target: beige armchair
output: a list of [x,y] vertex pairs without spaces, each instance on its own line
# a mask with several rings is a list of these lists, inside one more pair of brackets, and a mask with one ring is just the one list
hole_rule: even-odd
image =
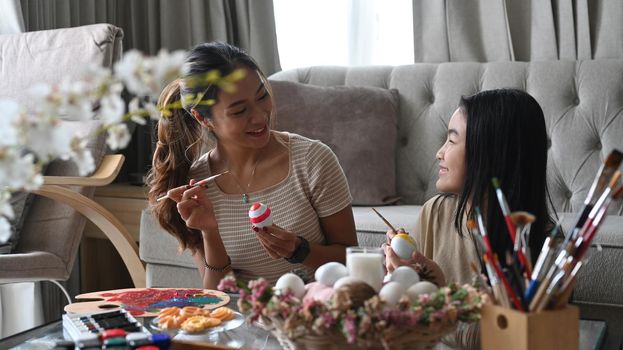
[[[75,165],[65,162],[54,162],[47,169],[44,184],[38,191],[27,213],[16,249],[12,254],[0,255],[0,283],[49,280],[68,280],[77,255],[86,219],[90,220],[104,232],[121,256],[128,269],[136,287],[145,287],[145,268],[138,256],[138,248],[131,236],[116,217],[92,200],[94,187],[107,185],[115,179],[123,163],[123,155],[105,155],[106,148],[103,137],[99,137],[89,145],[98,169],[89,177],[78,177]],[[73,76],[88,64],[99,64],[109,68],[121,56],[122,29],[108,24],[98,24],[79,27],[0,36],[0,49],[3,68],[0,84],[0,98],[14,98],[27,105],[24,90],[37,82],[58,83],[64,78]],[[86,128],[92,131],[100,125],[99,120],[76,122],[76,128]]]

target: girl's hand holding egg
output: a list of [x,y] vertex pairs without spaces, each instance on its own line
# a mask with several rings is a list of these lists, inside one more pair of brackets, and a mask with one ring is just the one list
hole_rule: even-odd
[[390,244],[391,247],[398,257],[406,260],[411,258],[414,251],[416,251],[416,243],[410,235],[401,230],[398,234],[394,235],[391,239]]
[[[419,265],[422,271],[418,270],[422,278],[426,278],[438,286],[446,286],[445,276],[441,269],[437,263],[418,252],[415,248],[415,244],[413,244],[413,249],[410,256],[406,258],[402,258],[394,248],[394,245],[399,246],[398,250],[404,249],[408,250],[410,246],[408,241],[405,237],[399,235],[403,234],[408,236],[404,230],[400,229],[396,235],[391,230],[387,232],[387,236],[392,239],[390,245],[385,245],[385,265],[388,273],[391,273],[400,266],[412,266]],[[406,248],[401,246],[406,245]]]

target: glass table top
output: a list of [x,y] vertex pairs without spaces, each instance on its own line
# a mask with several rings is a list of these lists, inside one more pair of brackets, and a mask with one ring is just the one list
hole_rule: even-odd
[[[178,340],[208,344],[216,344],[235,349],[263,349],[267,350],[282,349],[276,338],[268,331],[246,322],[237,328],[221,332],[199,335],[176,334],[174,339]],[[70,339],[63,331],[62,321],[58,320],[49,324],[0,340],[0,349],[36,350],[53,349],[57,340]],[[580,350],[596,350],[601,349],[606,333],[606,321],[580,320]],[[138,319],[149,329],[150,318]]]

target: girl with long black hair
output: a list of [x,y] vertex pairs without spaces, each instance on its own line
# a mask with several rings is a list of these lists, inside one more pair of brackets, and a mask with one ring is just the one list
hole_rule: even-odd
[[[435,186],[441,193],[425,203],[421,209],[419,222],[412,233],[419,250],[408,260],[401,260],[389,246],[385,247],[387,270],[392,272],[397,266],[419,264],[430,271],[433,281],[442,287],[447,282],[470,283],[473,275],[469,265],[482,266],[474,238],[467,227],[467,220],[475,218],[475,207],[481,208],[494,253],[501,257],[514,250],[492,183],[492,178],[498,178],[511,210],[516,211],[521,210],[534,214],[537,220],[532,223],[528,243],[535,260],[549,230],[554,226],[548,208],[546,176],[548,140],[543,112],[537,101],[527,93],[516,89],[501,89],[481,92],[461,99],[459,108],[453,114],[448,125],[447,139],[436,155],[439,162],[438,179]],[[477,332],[466,332],[471,334],[466,346],[477,344]],[[394,233],[388,232],[390,239]]]

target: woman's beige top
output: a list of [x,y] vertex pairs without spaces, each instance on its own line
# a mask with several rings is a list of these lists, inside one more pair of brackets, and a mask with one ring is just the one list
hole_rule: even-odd
[[479,268],[480,264],[474,243],[466,225],[466,216],[462,222],[463,236],[460,236],[454,225],[454,218],[458,200],[456,196],[445,196],[437,195],[424,204],[420,213],[420,218],[413,233],[414,238],[418,244],[419,251],[426,257],[435,261],[444,273],[447,283],[456,282],[460,284],[471,283],[473,275],[470,266],[471,261]]
[[[292,264],[283,259],[274,259],[269,256],[259,242],[248,218],[248,211],[253,202],[261,202],[267,205],[271,210],[275,224],[293,233],[304,237],[311,243],[325,244],[326,240],[321,227],[319,218],[330,216],[350,205],[352,201],[346,178],[335,155],[330,148],[319,141],[311,140],[299,135],[290,133],[288,145],[290,166],[288,176],[278,184],[257,192],[247,193],[250,202],[243,203],[241,194],[225,194],[212,181],[207,189],[208,196],[212,202],[219,227],[219,231],[226,250],[231,259],[236,278],[245,281],[262,277],[274,284],[280,276],[295,269],[305,275],[308,280],[313,276],[313,271],[301,264]],[[202,179],[211,175],[207,153],[192,165],[189,177],[195,179]]]

